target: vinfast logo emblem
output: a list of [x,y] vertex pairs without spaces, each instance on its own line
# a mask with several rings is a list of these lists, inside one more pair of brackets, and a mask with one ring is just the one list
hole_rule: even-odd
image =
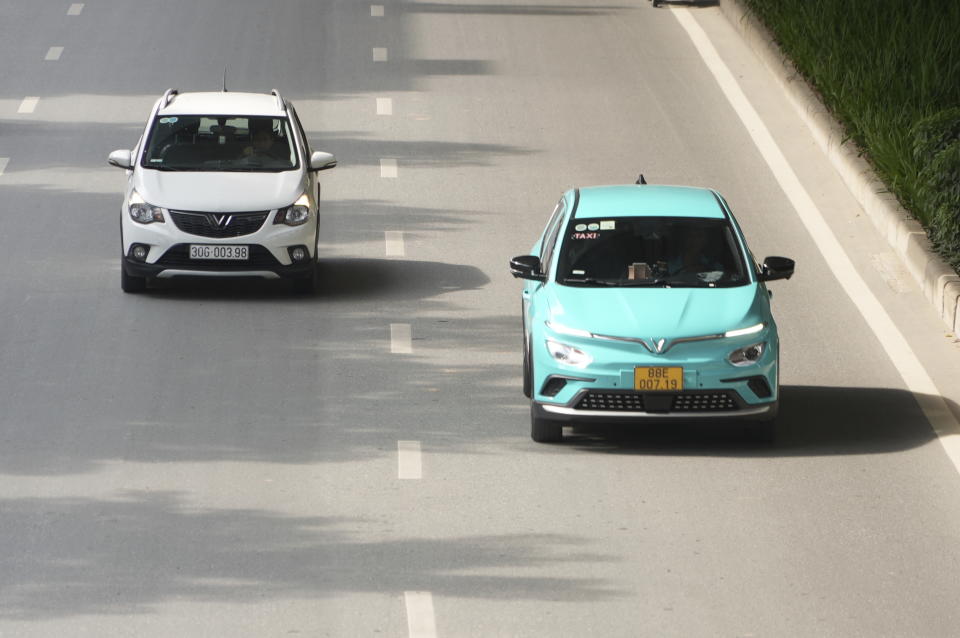
[[208,214],[207,218],[210,225],[217,228],[226,228],[232,220],[232,216],[225,214]]
[[649,341],[641,338],[637,340],[650,352],[656,354],[663,354],[667,345],[666,338],[655,339],[651,338]]

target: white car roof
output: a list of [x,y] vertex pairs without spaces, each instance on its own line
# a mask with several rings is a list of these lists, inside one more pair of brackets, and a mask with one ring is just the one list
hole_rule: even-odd
[[192,93],[172,94],[172,98],[166,106],[161,105],[158,115],[248,115],[281,117],[287,115],[278,96],[271,94],[236,92],[190,92]]

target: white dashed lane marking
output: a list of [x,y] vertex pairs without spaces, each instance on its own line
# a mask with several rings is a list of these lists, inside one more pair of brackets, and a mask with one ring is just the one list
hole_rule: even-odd
[[402,440],[398,442],[398,478],[402,480],[418,480],[422,478],[422,460],[421,445],[419,441]]
[[410,324],[395,323],[390,325],[390,342],[391,353],[398,354],[408,354],[412,353],[412,333]]
[[380,161],[380,169],[381,177],[386,178],[398,178],[398,169],[397,160],[392,158],[382,158]]
[[61,46],[53,46],[49,48],[44,60],[51,61],[56,61],[60,59],[62,54],[65,48]]
[[384,17],[384,5],[371,5],[370,10],[370,15],[373,17]]
[[2,176],[9,162],[9,158],[4,157],[0,157],[0,176]]
[[80,15],[84,7],[84,3],[75,3],[70,5],[67,11],[67,15],[74,16]]
[[386,257],[401,257],[405,256],[405,252],[404,235],[403,231],[385,231],[385,235]]
[[406,591],[404,596],[407,615],[408,633],[409,638],[436,638],[437,634],[433,602],[431,593],[423,591]]
[[39,101],[39,97],[28,96],[24,98],[18,108],[17,113],[22,114],[28,114],[34,112]]
[[372,58],[374,62],[386,62],[388,59],[388,52],[387,48],[383,47],[374,47],[372,50]]
[[392,98],[387,97],[385,98],[376,98],[376,109],[377,115],[392,115],[393,111],[393,105]]

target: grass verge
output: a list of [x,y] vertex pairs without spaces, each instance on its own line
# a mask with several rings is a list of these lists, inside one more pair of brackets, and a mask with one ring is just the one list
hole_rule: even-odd
[[960,2],[943,0],[743,0],[772,32],[780,47],[821,96],[824,103],[842,123],[898,199],[926,228],[936,248],[955,269],[960,270],[960,34]]

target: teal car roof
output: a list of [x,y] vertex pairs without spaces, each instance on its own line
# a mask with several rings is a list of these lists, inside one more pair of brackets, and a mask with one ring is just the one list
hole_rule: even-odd
[[575,213],[575,218],[620,217],[687,217],[724,219],[725,214],[714,191],[703,188],[681,186],[647,185],[587,186],[579,190],[579,200]]

